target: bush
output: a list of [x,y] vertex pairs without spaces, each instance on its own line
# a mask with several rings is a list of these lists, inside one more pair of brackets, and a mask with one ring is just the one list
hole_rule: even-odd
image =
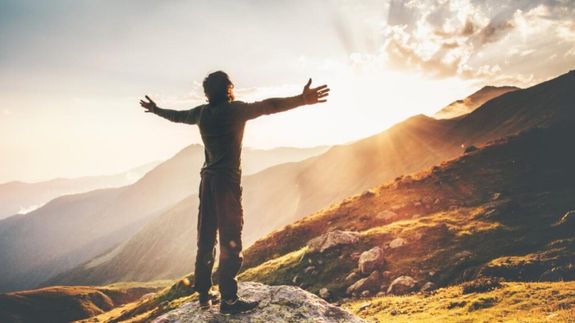
[[463,284],[462,285],[463,294],[476,293],[480,293],[490,291],[502,287],[500,278],[483,277]]

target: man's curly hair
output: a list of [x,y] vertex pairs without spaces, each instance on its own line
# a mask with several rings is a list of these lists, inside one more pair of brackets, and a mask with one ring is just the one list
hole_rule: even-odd
[[210,105],[216,105],[222,102],[229,102],[234,100],[233,90],[234,86],[229,77],[225,72],[221,71],[218,71],[211,73],[204,79],[203,84],[204,92],[207,98]]

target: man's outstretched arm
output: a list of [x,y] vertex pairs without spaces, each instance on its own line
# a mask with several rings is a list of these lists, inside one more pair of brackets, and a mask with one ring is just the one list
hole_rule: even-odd
[[179,111],[159,108],[153,100],[146,95],[145,98],[149,101],[140,100],[140,104],[145,110],[145,112],[153,113],[164,118],[174,122],[192,124],[196,124],[198,120],[199,114],[199,108],[195,108],[188,110]]
[[326,84],[315,88],[310,88],[312,80],[310,78],[308,82],[304,87],[302,94],[296,96],[284,98],[272,98],[257,102],[247,104],[241,108],[246,119],[251,119],[256,118],[262,115],[271,114],[289,110],[303,105],[307,105],[326,102],[330,90]]

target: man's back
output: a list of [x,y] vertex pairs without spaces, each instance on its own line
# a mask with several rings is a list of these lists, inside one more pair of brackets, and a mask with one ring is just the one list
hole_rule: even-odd
[[245,125],[247,120],[241,110],[242,103],[236,101],[232,102],[223,102],[215,106],[209,105],[205,105],[198,107],[199,111],[198,124],[203,142],[205,147],[205,162],[201,173],[210,172],[225,172],[232,176],[237,177],[241,176],[241,156],[242,142]]

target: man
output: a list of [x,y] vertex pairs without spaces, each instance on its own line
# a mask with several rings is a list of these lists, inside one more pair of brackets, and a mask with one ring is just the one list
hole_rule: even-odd
[[234,100],[233,90],[234,86],[225,72],[218,71],[208,75],[204,80],[203,87],[208,103],[189,110],[178,111],[159,108],[153,100],[146,96],[147,101],[140,100],[141,106],[148,112],[154,113],[171,121],[198,125],[205,148],[205,162],[201,171],[201,181],[199,191],[200,202],[197,227],[198,231],[197,252],[195,267],[195,290],[199,292],[200,306],[205,309],[210,307],[212,301],[218,297],[210,293],[212,282],[211,278],[215,254],[216,232],[219,231],[220,246],[219,269],[219,281],[221,300],[220,311],[227,314],[247,312],[258,306],[257,302],[249,302],[238,298],[236,277],[243,259],[241,254],[242,248],[241,233],[243,222],[240,158],[244,128],[247,121],[263,115],[286,111],[300,106],[326,102],[329,90],[326,84],[315,88],[310,88],[312,80],[308,81],[300,95],[284,98],[273,98],[253,103],[246,103]]

